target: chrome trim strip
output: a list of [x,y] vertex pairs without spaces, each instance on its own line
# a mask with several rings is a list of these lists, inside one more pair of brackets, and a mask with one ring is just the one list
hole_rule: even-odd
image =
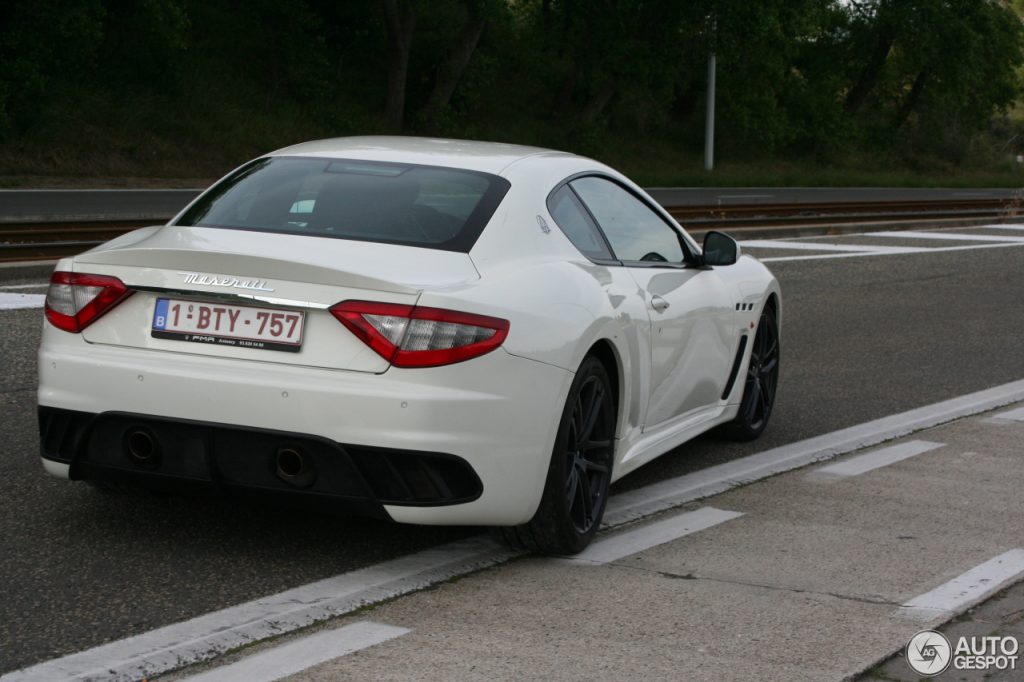
[[231,292],[196,290],[185,290],[176,288],[126,285],[132,290],[190,297],[197,297],[221,299],[232,301],[242,300],[259,302],[276,306],[305,308],[309,309],[328,310],[332,304],[319,303],[305,300],[298,300],[262,295]]

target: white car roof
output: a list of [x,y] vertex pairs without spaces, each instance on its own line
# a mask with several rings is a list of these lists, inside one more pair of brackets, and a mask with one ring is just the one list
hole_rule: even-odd
[[510,164],[527,157],[547,156],[572,157],[577,155],[537,147],[500,143],[434,138],[395,136],[354,136],[306,142],[274,151],[268,156],[300,156],[338,158],[431,165],[479,171],[497,175]]

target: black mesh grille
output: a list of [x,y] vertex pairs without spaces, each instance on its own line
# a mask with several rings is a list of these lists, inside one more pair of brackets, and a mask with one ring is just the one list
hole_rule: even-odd
[[69,463],[80,446],[83,437],[95,415],[88,413],[56,409],[40,406],[38,412],[42,452],[49,459]]
[[472,468],[463,460],[452,455],[349,446],[345,446],[378,500],[387,504],[423,506],[465,503],[476,499],[482,494],[482,484]]

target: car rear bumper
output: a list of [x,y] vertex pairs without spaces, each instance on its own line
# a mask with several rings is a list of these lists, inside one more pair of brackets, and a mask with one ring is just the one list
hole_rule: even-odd
[[126,481],[199,490],[251,489],[312,496],[336,501],[363,514],[388,519],[384,504],[428,507],[469,503],[481,497],[482,483],[468,463],[460,458],[442,453],[391,450],[338,444],[322,438],[300,434],[121,412],[87,413],[42,407],[38,408],[43,460],[67,466],[67,477],[75,479]]
[[[392,369],[378,375],[90,344],[77,336],[46,327],[40,352],[39,404],[43,415],[78,413],[79,440],[55,448],[53,427],[43,433],[45,466],[51,473],[77,478],[128,477],[191,481],[197,484],[277,490],[367,502],[360,511],[402,522],[433,524],[508,525],[523,523],[533,515],[542,492],[559,417],[573,375],[559,368],[510,355],[501,349],[468,362],[428,369]],[[273,463],[278,449],[294,446],[310,457],[318,480],[304,487],[280,479]],[[147,431],[158,442],[159,465],[134,463],[126,454],[125,439],[133,429]],[[439,488],[452,487],[445,477],[461,480],[452,494],[399,499],[394,491],[410,483],[402,478],[403,467]],[[478,489],[467,493],[465,480],[478,480]],[[438,481],[437,467],[448,468]],[[443,459],[456,465],[436,464]]]

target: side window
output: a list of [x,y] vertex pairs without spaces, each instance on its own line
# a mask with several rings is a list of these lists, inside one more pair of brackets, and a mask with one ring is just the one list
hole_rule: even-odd
[[615,183],[599,177],[584,177],[570,183],[597,221],[611,245],[616,257],[623,261],[636,261],[682,263],[684,256],[678,233],[639,199]]
[[548,205],[549,210],[556,223],[562,230],[577,249],[590,258],[598,260],[607,260],[612,258],[607,246],[591,220],[586,214],[571,190],[566,185],[559,189],[549,198]]

